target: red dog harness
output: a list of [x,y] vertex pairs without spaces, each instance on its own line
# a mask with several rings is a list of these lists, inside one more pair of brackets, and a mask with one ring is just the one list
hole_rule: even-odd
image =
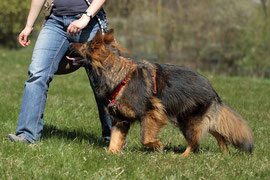
[[108,106],[111,107],[116,106],[115,98],[118,94],[122,88],[126,83],[126,81],[128,77],[129,73],[128,73],[123,81],[121,81],[121,82],[116,88],[112,94],[113,95],[108,96],[107,98],[108,98],[110,102]]
[[153,89],[153,94],[156,95],[157,94],[156,83],[156,79],[154,73],[152,73]]

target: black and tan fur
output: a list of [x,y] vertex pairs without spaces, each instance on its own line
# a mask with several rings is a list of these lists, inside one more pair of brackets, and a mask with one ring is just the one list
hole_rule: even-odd
[[[167,124],[167,120],[171,120],[182,132],[189,145],[188,146],[182,156],[187,156],[190,152],[194,152],[199,145],[199,143],[206,133],[211,133],[216,139],[222,151],[227,151],[227,144],[230,143],[238,148],[252,153],[253,147],[253,140],[252,133],[246,122],[231,108],[223,102],[205,77],[196,72],[185,67],[172,65],[144,62],[134,64],[128,59],[120,55],[123,49],[119,47],[114,38],[113,30],[103,35],[98,32],[93,40],[83,44],[72,44],[70,48],[74,56],[80,56],[83,60],[77,60],[77,62],[83,62],[85,67],[87,67],[90,72],[99,97],[106,98],[112,94],[121,81],[127,76],[127,83],[121,90],[115,99],[116,103],[116,109],[109,108],[110,114],[113,120],[113,124],[109,148],[109,152],[117,153],[121,151],[124,145],[125,140],[131,122],[139,121],[141,125],[141,143],[146,146],[156,149],[162,148],[162,144],[158,140],[158,136],[163,126]],[[156,83],[157,94],[153,93],[154,82],[152,78],[153,73]]]

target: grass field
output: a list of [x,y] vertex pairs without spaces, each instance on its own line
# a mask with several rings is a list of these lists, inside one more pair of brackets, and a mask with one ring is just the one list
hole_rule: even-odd
[[32,49],[28,48],[17,51],[0,50],[0,179],[270,179],[270,80],[255,79],[242,77],[215,76],[210,74],[205,74],[224,101],[229,104],[247,120],[254,133],[255,147],[254,152],[251,156],[240,151],[229,145],[230,153],[226,154],[221,153],[214,138],[209,135],[203,140],[197,153],[185,158],[179,157],[187,145],[179,130],[170,125],[166,126],[159,137],[165,146],[163,151],[155,152],[141,146],[139,139],[139,124],[133,125],[127,139],[127,148],[122,154],[118,155],[107,154],[105,145],[101,137],[101,130],[97,110],[89,83],[83,69],[67,76],[56,76],[50,86],[44,117],[45,123],[42,140],[38,143],[29,145],[18,143],[12,143],[6,140],[5,136],[10,133],[15,133],[24,84],[27,77],[27,71]]

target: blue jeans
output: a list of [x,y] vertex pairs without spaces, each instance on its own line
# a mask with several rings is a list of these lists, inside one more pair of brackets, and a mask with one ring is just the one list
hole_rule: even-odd
[[[66,32],[69,25],[72,21],[79,19],[82,15],[60,17],[51,15],[40,32],[33,51],[32,60],[28,70],[29,78],[25,83],[25,87],[17,126],[16,135],[26,138],[30,142],[32,143],[40,139],[43,126],[43,114],[47,97],[47,93],[49,86],[49,84],[52,80],[56,71],[57,71],[59,63],[68,49],[70,43],[75,42],[83,43],[92,39],[100,28],[97,19],[92,19],[89,23],[78,35],[74,36],[67,35]],[[105,140],[110,140],[111,120],[109,116],[105,111],[104,108],[106,102],[96,96],[95,89],[92,84],[90,77],[89,80],[94,92],[99,112],[102,129],[102,135]],[[106,26],[101,16],[101,21],[106,28]]]

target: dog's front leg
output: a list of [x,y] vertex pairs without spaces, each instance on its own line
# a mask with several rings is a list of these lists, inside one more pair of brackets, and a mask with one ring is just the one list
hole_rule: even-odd
[[[156,150],[159,149],[163,149],[163,146],[161,142],[158,142],[158,136],[161,129],[166,123],[165,121],[161,121],[156,115],[155,117],[155,113],[150,111],[150,112],[147,113],[144,118],[141,122],[141,129],[140,133],[141,137],[141,143],[145,146],[152,148]],[[163,116],[162,118],[164,118]]]
[[125,143],[126,136],[130,127],[130,123],[126,122],[118,122],[112,127],[111,134],[111,138],[108,153],[112,153],[116,154],[120,152],[123,148]]

